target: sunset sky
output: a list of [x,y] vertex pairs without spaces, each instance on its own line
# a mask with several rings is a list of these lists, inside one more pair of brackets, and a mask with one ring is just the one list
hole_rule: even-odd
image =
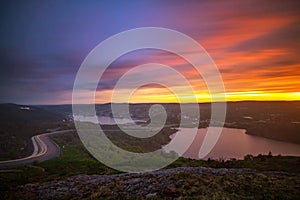
[[[0,12],[1,35],[0,40],[0,85],[1,103],[8,102],[23,104],[65,104],[72,103],[72,89],[76,74],[82,62],[89,52],[102,41],[115,34],[130,29],[142,27],[162,27],[177,30],[189,36],[201,44],[210,55],[219,69],[224,82],[226,98],[229,101],[252,100],[300,100],[300,5],[299,1],[200,1],[169,1],[164,1],[9,1],[1,3]],[[210,95],[200,75],[183,59],[173,54],[159,50],[153,50],[149,49],[130,53],[122,56],[112,64],[102,78],[97,91],[96,102],[102,103],[111,101],[111,94],[118,79],[129,70],[138,65],[153,62],[167,65],[177,70],[186,77],[192,85],[199,102],[205,102],[210,101]],[[131,102],[173,102],[177,99],[169,90],[158,85],[149,84],[137,90],[131,98]],[[169,74],[157,75],[169,81],[171,87],[177,87],[182,88],[182,95],[190,95],[184,93],[186,87],[176,80]],[[153,75],[150,68],[131,78],[137,79]],[[83,92],[82,103],[87,102]],[[193,49],[184,51],[193,53]],[[127,92],[126,87],[120,93]]]

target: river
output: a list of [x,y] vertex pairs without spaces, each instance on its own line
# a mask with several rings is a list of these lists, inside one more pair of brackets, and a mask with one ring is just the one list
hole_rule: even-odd
[[[222,132],[216,144],[212,150],[204,159],[210,158],[217,159],[228,159],[232,158],[241,159],[248,154],[256,155],[261,154],[267,154],[270,152],[274,155],[281,155],[300,156],[300,145],[296,144],[278,141],[273,140],[261,137],[249,135],[245,133],[246,131],[242,129],[223,128]],[[207,129],[201,128],[203,129],[198,129],[198,131],[193,142],[189,148],[185,152],[182,157],[188,158],[199,159],[198,155],[200,148],[205,136]],[[189,128],[181,128],[174,134],[169,137],[174,138],[175,134],[183,134],[186,140],[191,139],[194,137],[193,131]],[[177,144],[167,148],[163,147],[166,151],[174,150],[176,153],[176,149],[174,146],[182,146],[185,141],[180,139]]]

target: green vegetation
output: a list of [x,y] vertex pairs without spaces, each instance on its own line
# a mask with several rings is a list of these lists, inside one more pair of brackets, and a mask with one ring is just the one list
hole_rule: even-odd
[[49,132],[48,128],[49,129],[57,128],[62,129],[67,129],[72,126],[70,123],[65,122],[65,117],[61,114],[57,113],[33,106],[28,106],[13,104],[0,104],[0,160],[6,160],[24,157],[28,155],[32,151],[31,142],[30,138],[35,135],[46,132]]
[[165,145],[169,143],[170,139],[170,135],[174,134],[176,131],[175,129],[165,128],[164,128],[158,133],[152,137],[148,138],[139,138],[128,135],[121,131],[119,127],[117,126],[102,126],[103,129],[106,135],[114,144],[123,149],[134,152],[151,152],[161,148],[162,145]]
[[[29,110],[25,109],[19,109],[22,107],[26,108],[27,106],[12,104],[0,104],[0,159],[3,160],[18,158],[29,154],[30,150],[29,140],[31,136],[44,132],[48,129],[57,128],[66,129],[74,126],[72,122],[62,122],[72,116],[72,110],[71,105],[31,106]],[[225,127],[246,129],[248,134],[255,135],[272,139],[290,142],[300,144],[300,101],[292,102],[227,102],[227,110]],[[115,138],[116,145],[134,152],[143,152],[152,151],[159,148],[162,143],[168,143],[170,130],[166,129],[164,136],[159,136],[151,138],[142,143],[140,139],[122,135],[124,140],[129,140],[136,143],[129,147],[125,142],[120,142]],[[148,121],[142,124],[146,125],[149,121],[148,110],[154,104],[129,104],[131,116],[135,119]],[[162,104],[165,108],[168,116],[166,123],[169,126],[178,126],[181,119],[180,114],[180,104],[169,103],[171,104]],[[199,128],[201,128],[209,126],[211,114],[211,103],[199,103],[200,113],[200,121]],[[110,104],[99,104],[95,106],[98,116],[112,116]],[[108,133],[108,136],[112,138],[121,133]],[[193,112],[191,109],[191,116],[187,116],[187,120],[193,120]]]
[[[274,156],[270,153],[269,155],[260,155],[256,156],[246,155],[243,160],[197,160],[180,158],[165,168],[186,167],[239,168],[245,168],[256,169],[255,173],[215,175],[201,175],[186,173],[178,173],[167,178],[179,184],[173,187],[160,190],[155,197],[160,198],[167,196],[182,198],[187,197],[209,199],[297,199],[300,194],[295,192],[299,189],[300,157]],[[29,183],[37,183],[63,179],[70,176],[81,174],[115,174],[119,172],[110,168],[95,160],[83,146],[76,133],[66,133],[50,136],[61,148],[61,157],[27,166],[6,169],[0,172],[0,192],[7,191],[17,186]],[[292,142],[299,143],[299,124],[290,122],[300,122],[299,114],[300,102],[287,103],[281,102],[267,103],[245,102],[229,103],[225,127],[246,128],[248,133],[270,138]],[[41,133],[53,128],[68,129],[75,127],[72,123],[55,121],[41,122],[28,120],[14,122],[0,121],[0,157],[4,160],[24,156],[30,149],[28,142],[31,136]],[[136,138],[126,135],[119,131],[117,126],[104,126],[105,132],[110,140],[119,147],[134,152],[148,152],[158,149],[163,145],[169,142],[169,136],[176,131],[166,127],[158,134],[151,138],[145,139]],[[96,198],[105,196],[111,198],[109,191],[124,187],[123,183],[116,182],[111,185],[103,186],[99,192],[92,195]],[[200,104],[201,110],[201,119],[200,128],[208,125],[210,114],[210,104]],[[177,110],[179,105],[173,104],[166,105],[171,115],[166,124],[174,125],[178,120]],[[144,110],[151,105],[133,105],[133,112],[145,113]],[[288,172],[279,174],[264,173],[268,171]],[[143,119],[145,115],[136,115],[137,118]],[[66,113],[63,106],[61,112]],[[55,105],[50,109],[56,109]],[[242,118],[248,116],[253,118]],[[121,199],[127,196],[120,196]]]
[[21,158],[29,155],[32,151],[32,143],[30,138],[35,135],[41,134],[42,133],[49,132],[49,129],[57,128],[62,129],[69,129],[73,127],[72,124],[64,122],[43,122],[45,123],[39,122],[0,122],[0,160],[8,160],[12,159]]
[[3,122],[52,122],[56,122],[64,120],[65,118],[62,114],[43,109],[36,106],[20,105],[15,104],[11,103],[8,103],[4,104],[0,104],[0,121]]
[[237,174],[227,174],[223,176],[209,175],[202,175],[186,173],[179,173],[172,176],[175,181],[181,183],[174,186],[177,189],[162,191],[162,194],[173,192],[172,196],[179,197],[186,197],[198,199],[296,199],[299,197],[297,193],[297,188],[295,188],[295,184],[300,184],[299,176],[293,177],[285,177],[274,175],[266,175],[261,173]]
[[[248,134],[255,135],[272,139],[289,142],[300,144],[300,101],[287,101],[289,102],[281,101],[246,101],[242,102],[227,102],[226,120],[225,127],[232,128],[239,128],[246,129]],[[131,104],[129,105],[131,116],[136,119],[149,120],[148,111],[153,104],[147,103],[143,104]],[[180,120],[180,105],[175,103],[167,103],[162,104],[166,110],[168,116],[166,124],[179,124]],[[199,128],[207,127],[209,125],[211,116],[211,103],[199,103],[200,113],[200,121]],[[65,115],[71,115],[71,105],[58,105],[56,106],[42,106],[41,108],[48,110],[52,112],[56,112]],[[112,116],[110,108],[111,104],[97,104],[95,107],[98,114],[102,116]],[[191,116],[187,119],[193,119],[193,109],[190,112]]]
[[60,146],[65,148],[61,148],[61,156],[57,158],[39,163],[34,164],[35,167],[29,166],[24,166],[20,167],[12,168],[12,170],[21,170],[21,172],[5,172],[0,173],[0,187],[2,191],[18,185],[22,185],[28,183],[53,180],[62,178],[78,174],[114,174],[118,173],[118,172],[109,168],[92,158],[80,143],[73,143],[69,141],[57,141]]
[[[259,155],[258,156],[246,155],[243,160],[239,160],[233,159],[225,161],[226,160],[197,160],[184,158],[180,158],[166,168],[182,167],[186,167],[190,166],[195,167],[200,166],[216,168],[244,168],[255,169],[259,171],[281,171],[295,173],[300,173],[300,157],[285,156],[281,156]],[[251,159],[248,158],[251,157]]]
[[246,133],[252,135],[268,138],[276,140],[283,141],[300,144],[300,101],[288,102],[257,102],[228,102],[227,105],[226,120],[225,127],[232,128],[239,128],[246,129]]
[[[53,135],[52,137],[61,148],[61,156],[57,158],[39,163],[33,165],[39,167],[24,166],[11,169],[16,170],[22,170],[22,172],[12,172],[0,173],[0,186],[1,190],[6,190],[11,187],[28,183],[37,182],[44,182],[50,180],[59,179],[70,176],[80,174],[115,174],[119,172],[107,167],[93,158],[87,151],[79,139],[76,133],[70,133],[72,132],[58,135]],[[222,160],[196,160],[183,158],[179,158],[178,160],[166,167],[166,168],[185,167],[195,167],[199,166],[217,168],[251,168],[260,171],[283,171],[293,173],[300,173],[300,158],[298,157],[263,155],[255,156],[248,155],[242,160],[235,160],[235,159],[226,161]]]

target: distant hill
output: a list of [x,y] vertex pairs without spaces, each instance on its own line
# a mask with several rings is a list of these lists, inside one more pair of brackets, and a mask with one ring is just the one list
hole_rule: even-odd
[[[0,104],[0,159],[13,158],[26,154],[25,150],[28,149],[28,142],[31,136],[44,132],[50,128],[66,127],[68,128],[73,127],[72,120],[72,105],[42,105],[34,106],[10,104]],[[250,102],[227,102],[227,107],[225,127],[232,128],[239,128],[246,129],[248,134],[283,141],[300,144],[300,101],[288,102],[281,101],[275,102]],[[131,118],[149,121],[149,109],[153,104],[149,103],[147,104],[129,104]],[[163,104],[166,110],[168,117],[166,123],[172,125],[177,124],[181,121],[180,110],[180,104]],[[199,103],[200,113],[200,121],[199,128],[203,128],[209,126],[211,115],[211,103]],[[100,116],[105,116],[112,117],[111,104],[95,104],[96,113]],[[191,114],[187,113],[185,118],[192,119],[195,117]],[[124,110],[120,108],[120,117],[121,116]],[[122,105],[118,103],[116,106]]]
[[60,127],[64,126],[65,122],[65,118],[62,114],[54,112],[41,108],[34,106],[11,104],[13,103],[7,103],[5,104],[0,104],[0,160],[4,160],[22,157],[28,155],[32,149],[31,148],[31,143],[30,138],[35,135],[45,132],[49,129]]
[[23,105],[19,105],[11,103],[7,103],[5,104],[0,104],[0,122],[46,122],[61,121],[65,119],[65,118],[62,114],[54,112],[52,112],[48,110],[34,106]]
[[[225,127],[246,129],[246,134],[254,135],[271,139],[295,143],[300,144],[300,101],[242,101],[240,102],[227,102],[227,107]],[[153,103],[142,103],[140,104],[129,104],[130,114],[132,118],[147,121],[149,121],[149,114],[148,112]],[[180,105],[175,103],[163,103],[163,105],[166,110],[168,118],[167,119],[167,124],[179,124],[181,119],[180,112]],[[199,128],[203,128],[209,126],[211,115],[211,103],[199,103],[200,113],[200,121]],[[69,116],[71,120],[72,112],[72,105],[53,105],[49,106],[45,105],[40,107],[49,111],[59,113],[65,116]],[[96,104],[95,107],[96,111],[99,116],[107,116],[112,117],[111,107],[110,109],[111,103],[106,104]],[[189,119],[194,119],[193,115],[187,114]],[[124,109],[119,109],[120,113],[124,112]],[[122,104],[115,104],[115,106],[119,106]]]

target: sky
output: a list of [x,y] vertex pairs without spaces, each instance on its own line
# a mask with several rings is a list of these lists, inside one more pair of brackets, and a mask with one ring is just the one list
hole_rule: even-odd
[[[230,101],[255,100],[300,100],[300,3],[296,1],[278,1],[274,0],[258,1],[253,0],[249,1],[173,1],[169,0],[161,1],[29,1],[2,1],[0,9],[0,103],[9,102],[24,104],[67,104],[72,103],[72,90],[77,71],[85,58],[93,48],[109,37],[126,30],[143,27],[160,27],[172,29],[186,34],[202,45],[214,61],[220,72],[224,83],[226,99]],[[126,72],[138,65],[152,62],[165,64],[183,74],[190,83],[195,91],[198,102],[205,102],[210,101],[210,94],[202,78],[191,65],[177,55],[159,50],[149,49],[132,52],[122,56],[112,63],[102,77],[97,89],[96,102],[101,103],[110,102],[112,93],[117,82]],[[131,96],[130,102],[176,102],[176,96],[171,92],[172,88],[180,88],[183,93],[178,95],[185,95],[185,87],[182,82],[177,82],[171,74],[156,74],[149,69],[130,76],[133,81],[144,77],[161,76],[169,83],[168,87],[164,87],[154,84],[149,84],[137,89]],[[124,87],[115,101],[122,101],[122,94],[128,92]],[[82,93],[82,103],[89,102]],[[186,50],[192,54],[194,50]]]

